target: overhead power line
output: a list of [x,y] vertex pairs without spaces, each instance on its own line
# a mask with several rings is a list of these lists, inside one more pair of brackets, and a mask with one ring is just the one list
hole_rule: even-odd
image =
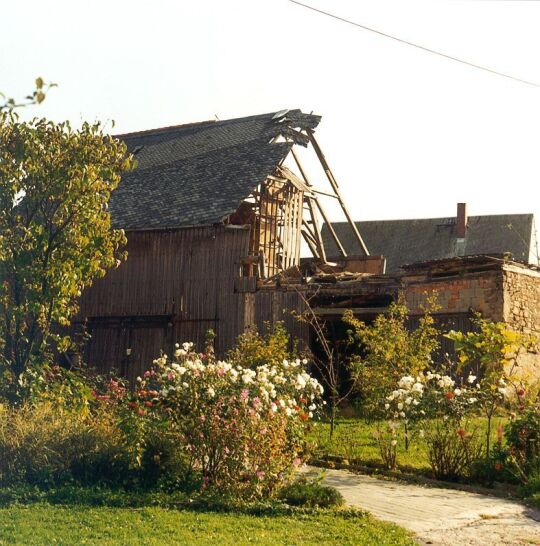
[[503,77],[535,87],[540,87],[540,84],[513,76],[493,69],[458,58],[415,43],[409,41],[353,21],[326,11],[314,7],[296,0],[289,0],[289,2],[296,4],[302,7],[351,25],[393,40],[398,42],[439,56],[478,69]]

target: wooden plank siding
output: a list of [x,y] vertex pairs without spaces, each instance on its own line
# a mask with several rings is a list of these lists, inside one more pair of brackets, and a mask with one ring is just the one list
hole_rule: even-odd
[[244,330],[254,326],[262,330],[267,322],[272,324],[281,319],[293,336],[308,340],[307,328],[292,317],[290,309],[303,309],[301,299],[295,292],[277,289],[257,291],[256,278],[242,277],[242,259],[249,253],[250,228],[235,226],[217,226],[166,230],[128,232],[128,259],[117,269],[110,271],[83,294],[80,312],[75,320],[76,324],[86,324],[90,339],[85,345],[84,358],[88,364],[103,372],[115,369],[132,381],[141,374],[162,351],[171,354],[175,342],[193,341],[199,349],[203,348],[206,332],[212,328],[216,333],[215,349],[218,355],[224,356]]
[[117,269],[110,271],[83,294],[80,315],[84,317],[99,316],[127,316],[172,315],[193,319],[214,319],[216,315],[216,295],[223,291],[233,292],[236,277],[240,275],[240,259],[247,254],[249,230],[236,227],[207,227],[161,231],[143,231],[128,233],[128,259]]
[[[229,348],[244,327],[244,294],[235,294],[235,283],[240,276],[241,258],[248,254],[249,228],[216,226],[169,230],[128,232],[128,259],[117,269],[111,271],[83,294],[80,312],[76,320],[79,324],[86,322],[92,338],[86,346],[85,355],[88,363],[103,371],[116,368],[132,379],[142,372],[162,350],[170,353],[175,342],[192,341],[202,348],[207,330],[211,328],[217,332],[216,344],[219,352]],[[131,355],[126,355],[127,349],[131,349]]]

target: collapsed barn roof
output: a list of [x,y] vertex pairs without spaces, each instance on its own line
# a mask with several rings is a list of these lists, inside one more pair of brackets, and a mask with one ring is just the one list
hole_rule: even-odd
[[[295,143],[306,145],[308,140],[296,130],[316,128],[320,121],[320,116],[305,114],[298,110],[285,111],[222,121],[211,121],[119,135],[137,159],[137,169],[124,175],[111,198],[110,209],[114,225],[129,230],[172,228],[193,225],[209,225],[221,222],[238,208],[240,202],[284,160]],[[288,138],[285,142],[274,142],[279,135]]]
[[[456,218],[441,218],[363,221],[355,223],[372,254],[384,255],[386,259],[386,271],[391,274],[399,271],[401,266],[411,263],[451,258],[461,255],[491,255],[508,253],[516,260],[526,262],[537,261],[534,220],[534,214],[511,214],[501,215],[468,216],[465,240],[458,244],[456,230]],[[346,250],[350,254],[354,253],[356,243],[345,223],[331,223]],[[327,225],[323,225],[322,234],[328,256],[338,256],[338,250],[334,244]]]

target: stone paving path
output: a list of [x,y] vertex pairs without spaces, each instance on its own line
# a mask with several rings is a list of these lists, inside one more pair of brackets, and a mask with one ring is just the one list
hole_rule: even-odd
[[[380,519],[393,522],[414,532],[419,543],[443,546],[484,546],[540,544],[540,511],[533,510],[517,502],[490,496],[455,490],[417,485],[394,481],[383,480],[343,470],[325,470],[324,483],[336,487],[342,494],[349,505],[365,509]],[[319,474],[321,469],[310,467],[303,470],[309,474]]]

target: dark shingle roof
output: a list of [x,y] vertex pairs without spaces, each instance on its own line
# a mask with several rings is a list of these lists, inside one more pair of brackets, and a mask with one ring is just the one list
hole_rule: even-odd
[[[529,262],[532,256],[536,262],[535,251],[536,239],[533,214],[516,214],[514,215],[498,215],[472,216],[468,218],[467,231],[464,246],[459,247],[456,238],[455,218],[446,218],[370,221],[355,222],[357,227],[372,255],[384,255],[387,260],[386,273],[396,273],[400,266],[422,261],[443,259],[458,256],[488,254],[497,255],[510,252],[516,260]],[[349,226],[344,223],[332,223],[335,230],[348,254],[353,255],[360,253]],[[338,256],[337,248],[325,225],[322,230],[328,256]]]
[[114,225],[128,230],[164,228],[217,223],[236,210],[239,204],[259,183],[263,181],[288,154],[293,142],[270,143],[279,134],[287,134],[294,128],[315,128],[321,120],[319,116],[304,114],[299,110],[291,110],[276,120],[274,113],[222,121],[211,121],[118,136],[127,143],[129,151],[135,154],[138,165],[134,171],[125,174],[111,198],[110,207]]

